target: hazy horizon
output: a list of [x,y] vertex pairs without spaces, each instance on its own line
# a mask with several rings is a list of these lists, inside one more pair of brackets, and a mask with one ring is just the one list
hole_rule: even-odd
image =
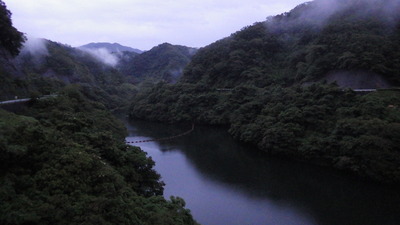
[[5,0],[7,7],[12,13],[13,25],[29,37],[43,38],[77,47],[93,42],[104,42],[117,43],[142,50],[146,50],[165,42],[193,47],[202,47],[228,36],[246,26],[260,21],[264,21],[266,17],[284,13],[307,0],[268,0],[232,1],[224,0],[216,2],[211,0],[201,1],[165,1],[153,0],[149,1],[137,0],[111,0],[87,1],[73,0],[69,1],[53,0],[38,0],[34,1],[24,0],[15,0],[11,1]]

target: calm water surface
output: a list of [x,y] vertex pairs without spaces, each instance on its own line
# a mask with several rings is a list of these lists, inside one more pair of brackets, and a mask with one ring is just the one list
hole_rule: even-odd
[[[233,140],[225,130],[227,129],[196,126],[195,131],[184,137],[166,142],[154,142],[135,144],[139,146],[151,156],[156,163],[155,169],[161,174],[163,180],[166,184],[164,195],[167,199],[172,195],[184,198],[195,219],[202,224],[207,225],[356,225],[400,225],[400,192],[396,189],[374,184],[359,180],[330,169],[269,157],[248,146],[244,146]],[[169,125],[139,121],[126,122],[129,132],[128,141],[159,138],[176,135],[190,129],[192,125]]]

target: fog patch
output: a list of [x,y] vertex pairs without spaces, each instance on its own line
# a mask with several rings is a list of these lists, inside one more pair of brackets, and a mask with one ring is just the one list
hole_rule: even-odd
[[179,68],[177,69],[172,69],[168,71],[168,73],[170,76],[169,82],[171,83],[175,83],[179,80],[183,73],[183,68]]
[[323,28],[333,16],[340,12],[347,12],[353,14],[353,16],[364,18],[373,17],[377,18],[385,22],[394,22],[400,18],[400,13],[398,13],[400,9],[400,0],[314,0],[316,1],[307,2],[299,5],[290,11],[279,15],[267,18],[266,24],[269,29],[274,32],[280,32],[288,30],[296,30],[297,27],[306,26],[310,26],[316,29]]
[[119,60],[118,54],[112,53],[108,50],[105,48],[92,49],[86,48],[80,48],[81,50],[86,52],[101,62],[107,65],[114,67],[118,64]]
[[28,37],[28,38],[24,44],[22,50],[21,49],[21,54],[26,54],[28,53],[33,56],[48,56],[49,54],[47,47],[47,40],[40,38]]
[[198,49],[196,48],[188,48],[188,52],[190,56],[193,56],[197,53]]
[[341,3],[337,1],[320,0],[318,1],[305,3],[298,8],[306,7],[310,8],[308,9],[298,15],[294,15],[297,17],[297,21],[303,23],[315,25],[320,26],[324,25],[328,18],[329,18],[334,14],[343,8],[343,7]]

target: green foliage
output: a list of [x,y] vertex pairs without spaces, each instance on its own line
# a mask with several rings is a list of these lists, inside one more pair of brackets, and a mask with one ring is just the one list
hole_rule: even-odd
[[195,85],[181,83],[173,85],[161,83],[143,93],[139,92],[131,107],[130,117],[167,122],[190,122],[225,125],[230,124],[230,133],[239,140],[255,145],[260,149],[271,154],[286,156],[301,160],[306,160],[320,164],[327,165],[351,171],[356,174],[389,183],[400,183],[399,169],[396,165],[400,164],[400,154],[398,147],[400,136],[399,126],[400,122],[400,94],[396,91],[381,91],[363,96],[356,95],[353,91],[343,91],[333,85],[314,84],[308,87],[294,86],[290,88],[284,88],[277,86],[265,88],[258,88],[250,86],[239,86],[233,89],[221,91],[199,84]]
[[[23,115],[17,115],[0,110],[0,224],[136,224],[166,224],[170,225],[196,224],[182,199],[176,197],[166,201],[162,196],[164,183],[160,180],[160,176],[154,169],[154,161],[139,148],[125,145],[126,130],[123,125],[108,112],[125,109],[130,99],[137,91],[129,78],[121,74],[117,69],[104,65],[87,53],[61,44],[43,40],[47,50],[46,54],[33,55],[28,51],[22,53],[12,62],[1,54],[0,59],[0,96],[4,99],[9,99],[15,96],[33,98],[26,105],[17,111]],[[4,14],[1,22],[0,48],[5,48],[13,54],[18,54],[21,44],[15,36],[19,33],[11,27],[10,13],[0,0],[0,17]],[[50,98],[37,98],[43,95],[58,93]]]
[[380,1],[361,0],[341,1],[324,1],[320,0],[301,4],[289,12],[268,19],[264,22],[248,26],[226,38],[200,49],[186,68],[181,81],[175,85],[159,84],[140,91],[131,105],[130,116],[145,119],[169,122],[192,122],[210,124],[230,124],[229,132],[237,139],[251,144],[268,153],[286,156],[351,171],[356,174],[389,183],[400,183],[400,154],[398,149],[400,113],[399,108],[400,101],[398,89],[390,90],[359,96],[349,90],[342,90],[332,85],[317,83],[324,80],[331,71],[362,71],[363,81],[368,80],[368,74],[378,74],[390,81],[392,86],[400,84],[399,54],[400,50],[400,29],[399,2],[390,0]]
[[[126,111],[129,102],[136,92],[136,88],[132,83],[130,78],[120,73],[117,69],[103,64],[89,54],[80,50],[61,44],[49,41],[43,39],[42,41],[47,50],[46,54],[41,54],[33,55],[28,51],[24,51],[17,57],[13,66],[18,70],[10,72],[10,76],[0,76],[2,82],[0,86],[0,96],[5,100],[19,96],[20,98],[29,97],[29,93],[36,92],[42,95],[55,94],[62,88],[69,84],[80,84],[84,93],[92,100],[103,103],[107,108],[113,111]],[[19,76],[14,75],[19,73]],[[9,62],[4,64],[11,64]]]
[[145,80],[158,81],[163,81],[171,83],[175,83],[180,77],[182,73],[183,69],[189,62],[192,56],[196,50],[192,48],[164,43],[136,56],[125,62],[120,66],[121,73],[127,74],[133,77],[134,81],[137,83],[141,82]]
[[23,43],[25,40],[24,34],[20,32],[14,27],[13,27],[11,19],[11,12],[7,9],[6,4],[2,1],[0,0],[0,47],[6,49],[10,54],[14,56],[18,55]]
[[[226,38],[200,49],[186,69],[182,79],[183,82],[195,83],[200,82],[213,87],[233,87],[244,84],[264,87],[273,84],[291,85],[300,82],[320,80],[330,71],[341,70],[359,70],[372,72],[382,75],[396,85],[400,84],[400,70],[398,61],[400,49],[399,28],[400,18],[394,9],[400,9],[400,3],[393,1],[373,1],[377,4],[372,4],[368,1],[337,1],[332,2],[316,1],[300,5],[291,11],[271,18],[264,22],[248,26]],[[325,5],[330,4],[330,8]]]
[[163,185],[158,174],[153,170],[154,162],[139,148],[126,145],[123,125],[106,111],[103,105],[88,100],[79,86],[66,86],[57,97],[39,100],[32,103],[24,115],[17,115],[0,110],[0,224],[9,224],[196,224],[180,198],[167,201],[162,197]]

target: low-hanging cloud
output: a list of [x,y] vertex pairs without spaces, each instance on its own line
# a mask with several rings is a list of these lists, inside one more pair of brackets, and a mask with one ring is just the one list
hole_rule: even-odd
[[46,41],[45,39],[30,37],[28,37],[28,38],[24,44],[24,45],[21,51],[21,54],[25,54],[28,53],[32,55],[33,56],[41,57],[42,56],[47,56],[49,53],[46,45]]
[[118,56],[117,55],[112,53],[106,49],[104,48],[93,49],[85,48],[79,48],[82,50],[88,53],[101,62],[107,65],[114,67],[118,64],[119,60]]
[[315,0],[301,4],[289,12],[282,14],[284,16],[273,17],[269,17],[266,24],[269,29],[276,32],[280,32],[286,30],[290,30],[294,27],[306,25],[310,25],[315,28],[320,28],[324,27],[331,17],[337,13],[337,12],[349,10],[353,13],[353,16],[364,17],[374,17],[386,22],[390,25],[399,19],[400,4],[400,0]]

